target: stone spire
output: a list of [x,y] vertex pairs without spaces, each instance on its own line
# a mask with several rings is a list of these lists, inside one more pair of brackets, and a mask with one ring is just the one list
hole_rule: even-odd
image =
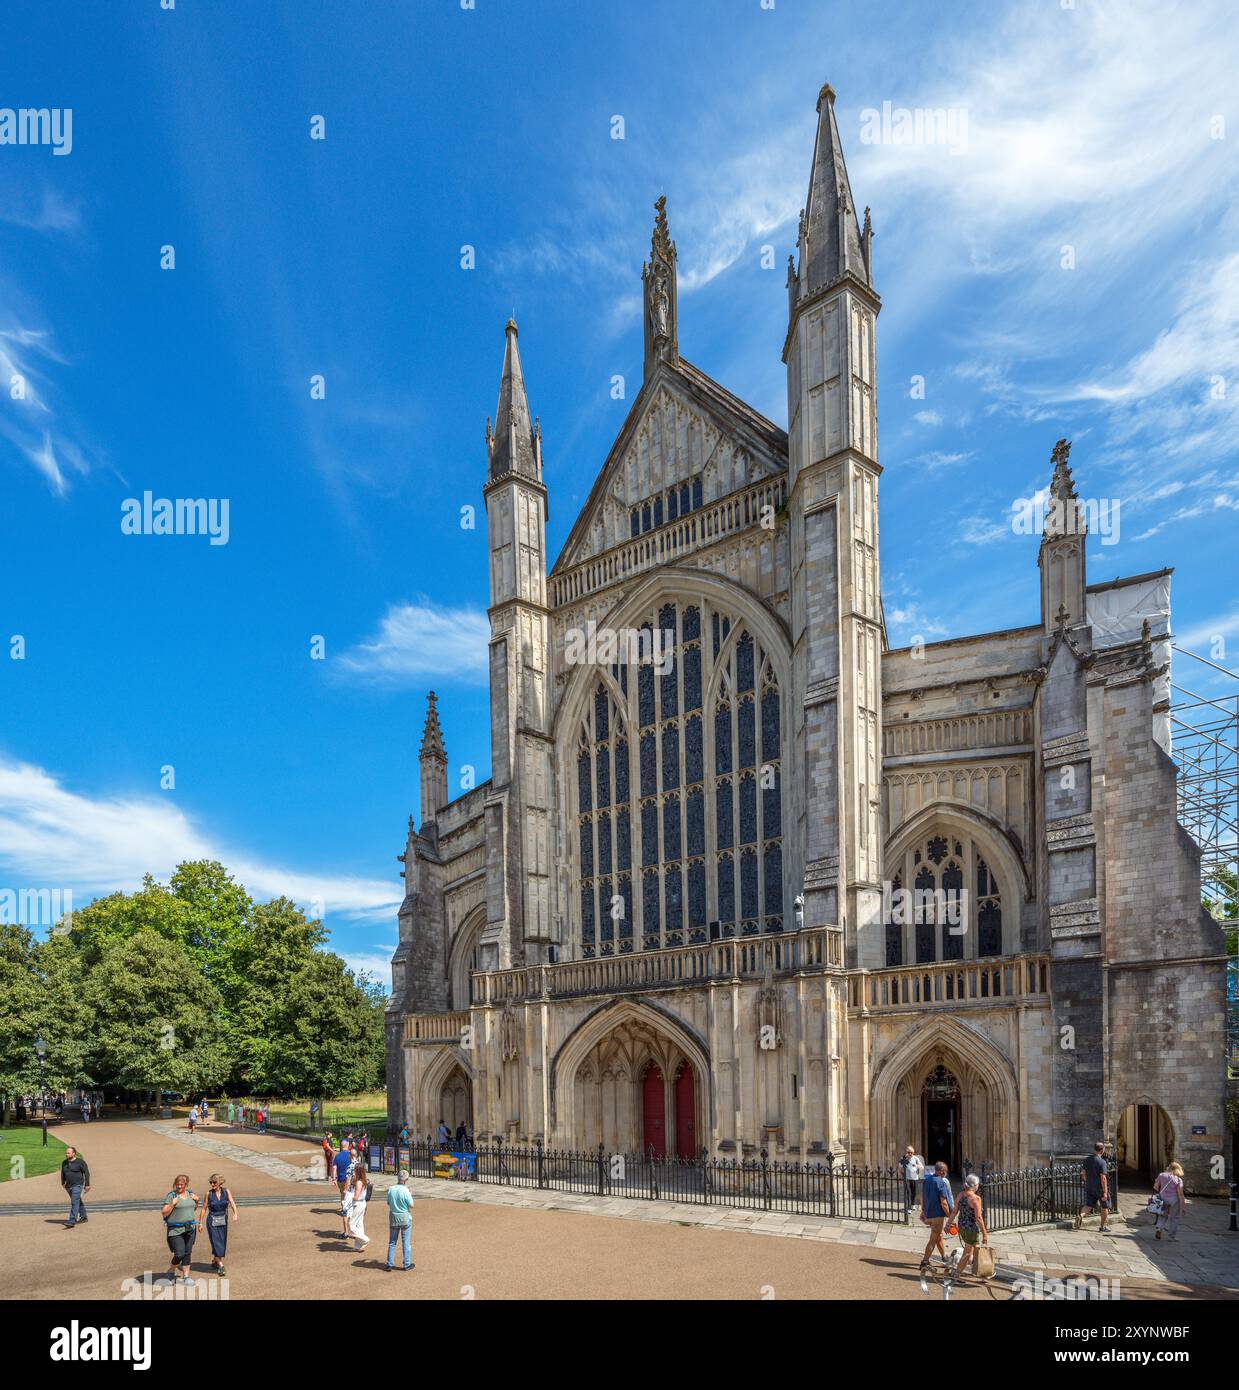
[[447,804],[447,759],[437,709],[435,692],[428,693],[428,707],[419,756],[420,774],[421,819],[423,830],[432,825],[439,812]]
[[808,297],[849,270],[866,286],[872,283],[866,250],[872,239],[872,225],[866,218],[866,235],[862,237],[852,196],[834,110],[835,92],[827,83],[820,91],[817,105],[818,123],[808,197],[800,222],[798,289],[800,298]]
[[494,429],[488,417],[486,432],[489,460],[489,479],[493,480],[508,473],[515,473],[536,481],[541,481],[541,434],[539,425],[531,423],[517,340],[518,332],[516,321],[510,318],[505,327],[506,343]]
[[661,360],[674,360],[678,354],[678,329],[676,247],[669,235],[665,196],[660,196],[655,205],[656,216],[649,259],[643,266],[644,344],[644,376],[648,378],[655,363]]

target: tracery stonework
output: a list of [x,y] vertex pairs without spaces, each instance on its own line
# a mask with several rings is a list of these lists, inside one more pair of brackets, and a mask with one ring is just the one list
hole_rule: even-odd
[[[889,646],[881,604],[873,225],[857,222],[829,86],[820,92],[808,194],[788,278],[785,341],[789,427],[785,432],[681,355],[676,246],[661,197],[642,275],[644,381],[556,560],[548,557],[541,431],[528,406],[516,323],[509,321],[483,477],[490,559],[492,777],[449,802],[446,752],[432,695],[420,748],[420,824],[409,823],[388,1029],[390,1119],[430,1133],[443,1113],[462,1113],[478,1138],[744,1157],[765,1146],[778,1156],[892,1163],[908,1142],[931,1159],[1023,1165],[1117,1139],[1121,1116],[1158,1106],[1157,1133],[1202,1190],[1221,1131],[1224,953],[1219,931],[1201,912],[1194,849],[1175,822],[1174,767],[1157,740],[1169,651],[1168,573],[1090,586],[1068,440],[1056,441],[1048,463],[1054,520],[1029,560],[1029,625],[900,650]],[[600,658],[580,658],[582,633],[635,634]],[[1142,1048],[1142,1030],[1192,1044]]]

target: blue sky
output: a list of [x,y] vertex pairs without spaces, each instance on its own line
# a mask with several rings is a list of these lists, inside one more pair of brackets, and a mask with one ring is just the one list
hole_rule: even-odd
[[[1121,501],[1119,543],[1089,545],[1091,580],[1173,566],[1177,640],[1233,666],[1239,626],[1234,556],[1239,520],[1239,210],[1236,205],[1238,31],[1226,4],[886,5],[745,0],[584,6],[578,3],[219,3],[66,0],[9,15],[0,56],[0,107],[73,108],[72,153],[0,144],[0,638],[0,883],[73,886],[80,900],[205,853],[223,858],[257,895],[283,891],[323,909],[337,948],[356,964],[383,970],[394,939],[404,821],[415,808],[425,689],[437,688],[454,788],[465,763],[488,776],[485,531],[460,529],[460,508],[478,506],[508,313],[516,313],[531,407],[541,418],[554,557],[641,382],[640,272],[657,195],[665,193],[680,260],[680,347],[685,356],[784,426],[784,268],[807,187],[818,87],[831,80],[856,202],[873,207],[877,283],[884,596],[894,644],[1036,621],[1036,540],[1012,534],[1011,506],[1048,482],[1050,446],[1068,434],[1082,494]],[[122,535],[121,502],[143,494],[229,499],[230,541]],[[884,105],[967,113],[957,148],[864,140],[865,112]]]

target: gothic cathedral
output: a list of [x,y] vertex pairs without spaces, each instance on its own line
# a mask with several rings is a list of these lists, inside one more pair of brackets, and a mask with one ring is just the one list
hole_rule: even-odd
[[1113,1142],[1120,1165],[1145,1172],[1176,1156],[1195,1190],[1217,1189],[1208,1169],[1223,1137],[1225,953],[1221,931],[1200,905],[1198,849],[1176,820],[1176,772],[1168,750],[1169,570],[1090,586],[1085,575],[1085,525],[1064,440],[1052,450],[1051,517],[1039,548],[1040,618],[1027,626],[894,650],[887,643],[880,586],[875,283],[870,215],[856,216],[829,85],[821,91],[809,191],[788,276],[787,433],[680,356],[675,247],[660,198],[644,284],[644,382],[557,560],[548,570],[541,431],[529,414],[515,322],[508,321],[497,412],[487,431],[492,779],[453,800],[433,693],[420,752],[420,827],[410,818],[387,1029],[389,1118],[424,1135],[463,1119],[478,1140],[720,1156],[892,1163],[909,1142],[931,1160],[1015,1167]]

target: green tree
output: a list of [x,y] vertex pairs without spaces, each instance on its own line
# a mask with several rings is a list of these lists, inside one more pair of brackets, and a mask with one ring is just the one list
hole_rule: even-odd
[[346,1094],[374,1084],[381,1073],[383,1050],[382,1022],[365,990],[339,956],[314,950],[273,991],[255,997],[255,1012],[265,1025],[250,1038],[246,1061],[250,1079],[258,1088],[293,1094]]
[[229,1071],[219,993],[195,964],[185,947],[148,929],[110,945],[89,975],[86,994],[96,1016],[93,1049],[96,1072],[110,1082],[129,1089],[161,1088],[186,1091],[215,1088]]
[[33,934],[23,925],[0,923],[0,1096],[7,1097],[34,1090],[38,1082],[38,1067],[34,1046],[39,1030],[42,993],[35,960],[35,943]]
[[89,1000],[85,974],[80,954],[69,936],[54,933],[35,946],[34,959],[40,986],[40,1032],[46,1041],[45,1084],[49,1090],[58,1091],[80,1086],[92,1086],[98,1083],[91,1065],[91,1041],[95,1032],[94,1011]]

